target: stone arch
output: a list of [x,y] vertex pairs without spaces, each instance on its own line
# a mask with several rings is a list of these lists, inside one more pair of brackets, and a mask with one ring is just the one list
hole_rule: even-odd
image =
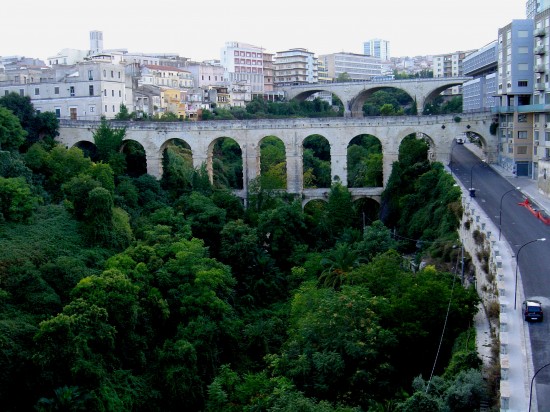
[[303,157],[303,185],[304,189],[309,188],[330,188],[332,183],[331,145],[329,141],[325,136],[318,134],[311,134],[302,139]]
[[149,172],[147,154],[145,148],[139,141],[131,139],[124,139],[119,151],[125,155],[126,165],[126,174],[133,177],[138,177]]
[[427,145],[427,159],[431,162],[436,160],[437,147],[434,139],[430,136],[422,132],[418,131],[414,132],[401,136],[398,140],[399,145],[398,154],[398,160],[401,160],[402,155],[407,155],[407,153],[402,153],[403,143],[408,139],[413,139],[420,140],[424,141]]
[[194,168],[192,147],[184,139],[178,138],[173,138],[165,141],[161,146],[159,152],[159,157],[161,160],[160,165],[161,173],[164,174],[169,161],[178,161],[179,158],[185,167]]
[[328,203],[328,198],[310,198],[302,200],[302,208],[304,212],[313,216],[317,216],[319,214],[324,212]]
[[257,144],[256,162],[258,174],[262,188],[269,189],[287,189],[288,185],[288,179],[286,153],[286,149],[285,144],[282,139],[277,136],[272,135],[268,135],[261,138]]
[[342,102],[345,104],[346,101],[345,96],[339,95],[341,94],[336,93],[332,90],[326,88],[318,87],[320,88],[309,89],[305,91],[297,93],[292,99],[300,102],[306,100],[313,95],[317,93],[325,92],[335,96]]
[[357,215],[355,220],[360,219],[361,223],[361,227],[364,229],[365,227],[371,225],[373,221],[379,220],[380,216],[380,199],[376,199],[371,197],[365,197],[361,196],[353,199],[353,205]]
[[87,140],[82,140],[77,142],[72,146],[78,148],[82,150],[84,156],[89,158],[94,162],[98,160],[98,156],[97,147],[94,142],[91,142]]
[[413,104],[415,100],[415,96],[411,96],[411,94],[406,90],[400,87],[397,87],[385,85],[381,85],[378,87],[373,87],[362,91],[349,101],[349,108],[352,113],[353,117],[363,117],[363,106],[368,99],[376,92],[391,89],[399,90],[407,94],[410,98]]
[[212,140],[208,146],[207,153],[207,170],[211,183],[216,187],[221,187],[240,190],[244,188],[244,172],[243,151],[241,146],[237,140],[228,136],[221,136]]
[[463,84],[462,82],[458,82],[454,83],[449,83],[445,85],[435,88],[432,90],[427,94],[426,95],[421,103],[423,107],[419,107],[419,113],[425,113],[425,111],[426,105],[431,103],[444,91],[456,86],[459,86]]
[[361,134],[352,138],[349,142],[347,148],[347,185],[349,188],[358,187],[382,187],[384,182],[383,163],[383,148],[382,141],[376,136],[369,134]]

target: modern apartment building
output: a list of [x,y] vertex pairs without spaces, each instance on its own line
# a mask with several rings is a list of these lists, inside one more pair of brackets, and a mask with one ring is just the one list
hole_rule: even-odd
[[532,154],[533,168],[532,177],[538,180],[538,188],[550,196],[550,84],[550,1],[542,1],[541,4],[546,4],[546,8],[535,16],[533,36],[534,36],[534,51],[535,55],[534,70],[533,115],[533,147]]
[[373,77],[382,75],[382,68],[381,59],[361,54],[341,52],[340,53],[336,53],[318,56],[326,70],[326,74],[331,78],[335,80],[340,76],[345,73],[354,81],[363,81],[372,79]]
[[550,9],[550,0],[527,0],[526,5],[526,18],[530,19],[534,19],[538,13],[541,13],[548,9]]
[[[498,161],[501,166],[519,176],[535,176],[537,166],[533,164],[533,144],[534,128],[540,133],[539,129],[543,124],[540,113],[533,113],[533,101],[537,102],[546,98],[545,89],[545,72],[538,72],[538,81],[534,86],[534,56],[544,56],[548,49],[544,44],[544,40],[537,41],[538,45],[534,48],[534,20],[530,19],[514,20],[509,24],[498,31],[498,77],[497,94],[498,130],[499,146]],[[534,89],[538,90],[534,96]]]
[[390,60],[390,42],[385,40],[379,39],[372,39],[363,43],[363,47],[364,49],[363,54],[381,59],[382,61],[386,61]]
[[463,111],[468,112],[486,110],[495,107],[495,96],[497,92],[498,47],[498,43],[496,40],[491,43],[465,57],[463,61],[463,74],[466,76],[472,76],[473,79],[464,83],[462,87],[463,99]]
[[39,112],[51,111],[59,118],[99,120],[101,117],[114,118],[119,111],[121,104],[125,104],[129,111],[133,110],[131,83],[127,84],[123,66],[91,61],[80,63],[81,64],[57,66],[46,73],[40,78],[28,78],[24,84],[15,77],[0,82],[0,95],[5,95],[14,92],[22,96],[29,96],[35,108]]
[[264,52],[263,48],[240,42],[226,42],[224,47],[221,50],[221,65],[224,69],[224,79],[227,84],[241,84],[244,82],[250,85],[252,94],[263,95],[264,89],[264,73],[263,64],[264,58],[263,54]]
[[[456,77],[463,76],[463,69],[462,64],[464,59],[470,54],[477,50],[470,50],[468,51],[458,51],[453,53],[437,55],[433,55],[433,77]],[[461,87],[457,86],[448,90],[443,94],[447,95],[457,95],[462,94]]]
[[291,84],[297,84],[318,83],[318,78],[317,59],[313,53],[303,48],[297,48],[278,52],[274,55],[274,86],[279,86]]

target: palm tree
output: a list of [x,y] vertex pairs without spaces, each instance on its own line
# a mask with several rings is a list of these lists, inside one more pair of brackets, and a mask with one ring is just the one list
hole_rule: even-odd
[[321,260],[321,264],[324,268],[318,280],[325,286],[331,287],[338,290],[343,284],[350,284],[354,282],[349,275],[360,263],[361,259],[356,251],[352,249],[350,245],[346,243],[338,243],[336,247],[329,252],[328,255]]

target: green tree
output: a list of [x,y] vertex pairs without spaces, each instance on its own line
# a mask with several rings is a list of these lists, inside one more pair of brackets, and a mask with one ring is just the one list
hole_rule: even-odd
[[126,161],[124,156],[120,151],[121,146],[126,133],[125,128],[112,128],[110,124],[103,118],[99,127],[94,131],[93,136],[94,141],[97,148],[97,153],[100,160],[110,165],[117,176],[122,174],[126,167]]
[[346,72],[342,72],[344,73],[339,74],[336,79],[337,82],[348,82],[352,81],[352,79],[350,75]]
[[27,134],[23,129],[17,117],[11,113],[8,109],[0,106],[0,150],[6,150],[13,151],[18,149],[25,141]]
[[389,354],[397,342],[391,332],[381,327],[376,314],[380,305],[384,305],[383,298],[374,298],[366,288],[355,286],[343,286],[339,292],[329,288],[317,288],[314,282],[307,282],[300,287],[292,301],[288,339],[279,355],[268,356],[268,360],[276,372],[293,380],[299,390],[303,391],[307,396],[332,401],[344,401],[348,404],[366,407],[371,399],[381,399],[393,393],[394,389],[387,386],[389,373],[392,369]]
[[9,178],[0,177],[0,220],[19,221],[25,221],[29,218],[41,199],[33,194],[30,187],[23,177]]

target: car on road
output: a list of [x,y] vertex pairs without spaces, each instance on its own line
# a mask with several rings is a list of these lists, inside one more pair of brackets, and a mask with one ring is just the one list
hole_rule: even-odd
[[524,317],[525,321],[543,321],[543,311],[541,302],[537,300],[530,299],[523,301],[523,309]]

